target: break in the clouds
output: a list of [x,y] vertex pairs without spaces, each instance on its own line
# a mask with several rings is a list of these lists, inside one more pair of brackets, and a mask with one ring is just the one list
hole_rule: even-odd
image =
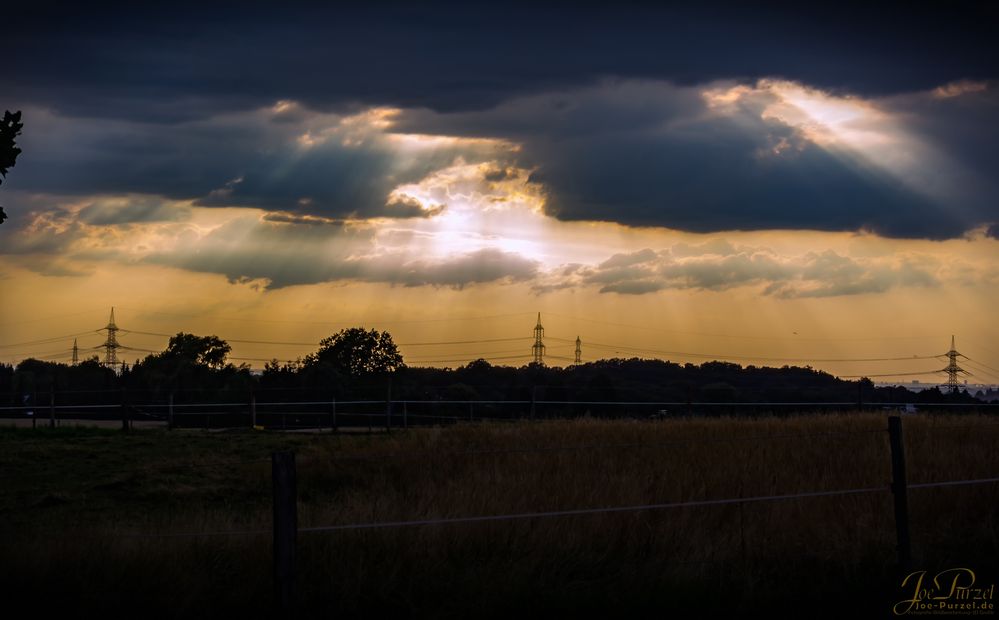
[[[892,251],[881,249],[795,251],[733,241],[720,237],[676,241],[635,251],[624,248],[666,237],[659,233],[605,224],[580,225],[558,221],[541,211],[542,197],[526,179],[526,170],[496,168],[489,164],[462,163],[445,169],[418,184],[400,187],[400,195],[421,204],[451,197],[449,206],[424,218],[345,220],[253,209],[217,209],[179,204],[139,202],[130,210],[128,197],[107,198],[36,212],[27,222],[20,222],[21,232],[5,250],[15,262],[45,275],[80,276],[108,264],[160,265],[190,272],[217,274],[260,290],[329,283],[369,282],[411,287],[444,287],[458,290],[481,285],[527,284],[538,295],[567,289],[586,290],[607,295],[631,296],[671,291],[723,291],[739,288],[778,298],[829,297],[883,293],[896,288],[929,289],[945,283],[975,286],[996,282],[995,268],[988,261],[963,264],[942,252],[897,248]],[[173,207],[187,212],[188,217],[169,220],[150,217],[109,225],[84,216],[99,208],[143,214]],[[975,244],[986,252],[994,252],[996,243],[980,232],[975,239],[950,243]],[[882,240],[886,245],[911,243]]]
[[949,260],[912,254],[872,257],[821,247],[797,252],[754,244],[687,250],[675,239],[714,235],[724,240],[746,231],[817,231],[893,239],[969,240],[993,251],[999,223],[999,136],[996,55],[989,26],[995,8],[974,2],[947,13],[910,7],[904,14],[868,8],[861,22],[837,6],[790,13],[738,6],[723,13],[700,7],[578,8],[505,6],[503,10],[460,6],[337,8],[186,7],[106,12],[103,7],[70,8],[56,16],[33,5],[9,14],[19,23],[0,43],[10,62],[2,79],[3,107],[24,109],[23,153],[3,190],[9,220],[0,231],[0,251],[43,273],[74,274],[100,263],[152,263],[272,288],[351,281],[460,288],[488,283],[529,283],[537,292],[580,287],[615,295],[751,287],[774,297],[818,297],[880,292],[899,287],[933,287],[955,272]]
[[192,271],[223,274],[232,282],[258,281],[269,289],[296,285],[348,281],[381,282],[405,286],[442,286],[460,289],[478,283],[532,280],[539,268],[534,261],[494,248],[488,248],[433,257],[408,251],[406,246],[385,246],[376,244],[377,230],[365,225],[355,226],[334,222],[324,224],[280,221],[284,218],[246,216],[232,221],[204,235],[186,235],[141,259],[146,262],[167,265]]
[[375,108],[341,114],[320,112],[284,99],[262,108],[172,124],[119,119],[78,119],[35,108],[26,110],[25,152],[10,186],[19,190],[78,196],[127,194],[154,197],[119,211],[107,206],[79,214],[97,224],[174,217],[150,206],[162,197],[199,206],[244,207],[330,218],[425,217],[447,206],[450,194],[442,190],[436,202],[418,200],[400,190],[430,179],[460,162],[489,164],[495,171],[530,170],[529,180],[544,192],[544,211],[560,219],[614,222],[698,232],[780,229],[871,232],[892,237],[952,238],[999,221],[998,189],[992,172],[999,163],[999,125],[987,122],[999,108],[999,90],[990,82],[959,82],[920,92],[877,99],[832,94],[802,84],[766,79],[750,85],[724,81],[690,87],[661,82],[614,80],[592,86],[515,98],[489,109],[445,114],[427,110]]

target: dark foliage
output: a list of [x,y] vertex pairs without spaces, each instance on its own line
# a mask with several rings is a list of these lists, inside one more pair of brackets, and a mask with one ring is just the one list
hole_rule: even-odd
[[361,328],[348,328],[320,341],[318,351],[306,357],[305,366],[312,367],[319,365],[328,365],[341,374],[355,378],[378,374],[393,372],[404,367],[402,357],[388,332],[378,332],[374,329],[368,330]]
[[[20,133],[23,125],[20,121],[21,117],[21,111],[13,113],[6,111],[0,125],[0,184],[5,179],[9,168],[14,167],[17,158],[21,151],[16,145],[16,138]],[[0,224],[8,217],[0,206]]]
[[[29,393],[55,391],[106,391],[126,391],[131,402],[161,402],[172,394],[181,402],[246,402],[251,392],[268,393],[267,401],[325,401],[350,399],[444,401],[433,410],[440,414],[467,415],[468,407],[453,401],[537,401],[553,416],[627,411],[613,405],[581,405],[576,403],[666,403],[670,413],[750,413],[768,411],[804,411],[817,409],[850,408],[878,403],[942,404],[983,402],[964,392],[948,393],[935,388],[916,393],[901,387],[877,387],[868,378],[850,382],[807,366],[759,367],[716,361],[696,365],[645,359],[609,359],[562,368],[531,364],[520,367],[496,366],[481,358],[458,368],[406,367],[389,333],[350,327],[322,340],[317,351],[294,363],[267,362],[262,373],[253,374],[247,365],[234,366],[226,361],[231,346],[219,337],[177,333],[162,353],[150,355],[119,375],[102,367],[95,358],[74,366],[29,359],[15,368],[0,364],[0,390],[11,403]],[[636,415],[649,415],[663,407],[631,408]],[[501,405],[480,407],[479,415],[502,410]],[[765,408],[758,403],[776,403]]]

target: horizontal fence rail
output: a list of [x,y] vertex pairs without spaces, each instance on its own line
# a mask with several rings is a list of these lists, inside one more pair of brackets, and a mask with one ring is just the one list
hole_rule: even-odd
[[173,397],[152,402],[132,402],[124,391],[105,392],[115,398],[118,403],[66,403],[60,392],[36,395],[33,402],[0,406],[0,420],[20,424],[58,426],[62,423],[120,423],[123,430],[132,429],[134,424],[210,430],[245,429],[309,432],[390,432],[394,429],[425,426],[445,426],[471,422],[509,423],[520,420],[567,419],[591,416],[599,418],[649,420],[697,416],[772,414],[793,414],[809,411],[833,411],[856,410],[917,413],[952,411],[985,414],[999,413],[999,403],[922,403],[827,401],[708,402],[605,400],[525,400],[401,399],[258,400],[253,392],[246,401],[229,399],[218,402],[175,402]]

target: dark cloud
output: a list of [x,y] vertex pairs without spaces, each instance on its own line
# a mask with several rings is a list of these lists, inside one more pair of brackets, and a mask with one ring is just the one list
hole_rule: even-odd
[[[401,149],[385,129],[385,120],[376,109],[351,116],[321,114],[288,104],[173,125],[113,119],[76,120],[33,108],[24,114],[33,129],[21,140],[25,152],[17,165],[16,188],[24,191],[71,195],[114,194],[144,194],[191,201],[198,206],[238,206],[332,218],[385,216],[396,217],[428,216],[435,211],[410,202],[389,200],[390,192],[399,184],[414,182],[462,157],[471,160],[495,157],[503,148],[479,141],[467,144],[457,141],[425,147],[416,144]],[[105,206],[81,213],[81,217],[99,217],[102,223],[121,222],[167,214],[134,201],[127,209],[113,214]]]
[[986,235],[995,239],[999,239],[999,224],[992,224],[986,231]]
[[[947,7],[829,4],[789,11],[731,2],[613,7],[509,4],[482,7],[459,3],[275,7],[263,3],[104,5],[52,6],[42,1],[8,9],[0,54],[7,58],[2,87],[9,106],[26,108],[23,152],[11,188],[76,196],[144,194],[206,206],[241,206],[316,218],[426,217],[447,207],[389,195],[401,184],[416,182],[462,157],[474,161],[497,160],[484,180],[501,183],[517,165],[546,189],[548,213],[565,220],[600,220],[698,231],[753,229],[868,230],[895,237],[950,238],[999,218],[997,90],[976,90],[976,80],[997,78],[999,47],[992,42],[998,9],[992,2],[949,2]],[[805,139],[800,128],[759,114],[762,94],[729,117],[710,113],[702,89],[719,81],[751,85],[764,76],[787,79],[835,93],[875,97],[942,154],[943,166],[928,160],[919,173],[932,185],[955,188],[946,199],[928,195],[904,175],[889,175],[872,161],[853,160]],[[516,153],[455,142],[405,154],[388,139],[391,131],[505,139],[521,147]],[[135,207],[93,209],[80,216],[102,224],[168,217],[180,213]],[[337,126],[338,120],[369,114],[373,105],[405,108],[392,130],[376,124]]]
[[[901,145],[892,152],[849,152],[815,143],[802,128],[766,112],[769,105],[781,103],[767,85],[754,87],[723,111],[713,109],[704,93],[710,88],[727,90],[733,83],[692,88],[658,82],[611,82],[575,91],[563,91],[516,99],[488,111],[441,114],[410,110],[401,118],[400,129],[428,128],[433,131],[462,135],[503,137],[520,144],[519,164],[534,170],[531,180],[546,187],[548,213],[565,220],[600,220],[701,232],[768,229],[869,230],[886,236],[939,239],[956,237],[999,216],[993,170],[999,163],[999,141],[993,120],[999,110],[993,88],[944,99],[930,91],[877,102],[899,127],[871,127],[873,131],[899,132],[898,138],[926,146],[927,153],[907,153]],[[884,166],[909,157],[923,159],[901,172]],[[946,129],[952,126],[967,138],[948,137]]]
[[[992,213],[995,218],[999,193],[999,178],[994,171],[999,170],[999,82],[977,82],[960,81],[943,85],[927,93],[908,94],[887,98],[882,104],[905,120],[907,127],[927,143],[937,148],[944,156],[943,161],[927,161],[927,176],[951,175],[946,179],[953,188],[952,194],[956,217],[962,218],[961,207],[973,209],[973,216]],[[940,164],[948,165],[953,169],[949,173],[940,169]]]
[[[446,198],[423,203],[393,189],[425,178],[459,161],[487,162],[481,181],[500,184],[530,169],[530,180],[544,188],[548,213],[564,220],[610,221],[699,232],[769,229],[866,230],[893,237],[952,238],[999,218],[998,189],[993,171],[999,164],[999,124],[988,122],[999,109],[995,85],[966,82],[876,101],[897,127],[872,128],[907,132],[907,140],[923,151],[852,153],[825,146],[806,135],[807,128],[766,112],[779,98],[771,86],[752,86],[717,110],[705,92],[730,92],[733,82],[687,88],[664,82],[613,81],[575,90],[562,90],[513,99],[491,109],[442,114],[424,110],[363,110],[347,116],[317,112],[287,101],[254,110],[172,125],[111,119],[81,121],[30,108],[33,131],[23,139],[25,152],[10,185],[21,190],[75,195],[124,194],[160,196],[201,206],[240,206],[321,219],[432,216],[446,207]],[[103,224],[181,217],[182,211],[156,208],[157,199],[136,199],[127,207],[95,206],[80,213],[84,220]],[[911,157],[917,164],[899,172],[881,166]]]
[[262,217],[262,221],[271,222],[314,226],[335,227],[339,228],[345,223],[340,220],[290,213],[278,212],[267,212]]
[[697,232],[796,228],[835,231],[870,230],[886,236],[947,238],[958,236],[977,222],[959,217],[895,179],[858,168],[819,147],[806,144],[797,154],[765,161],[757,153],[768,145],[767,134],[787,132],[787,128],[775,124],[754,135],[726,122],[696,125],[704,139],[672,133],[601,137],[584,144],[544,144],[524,149],[543,163],[531,180],[544,184],[549,192],[548,212],[565,220],[609,220],[633,225],[660,226]]
[[39,103],[73,115],[140,118],[167,122],[204,117],[223,110],[254,108],[284,97],[326,109],[361,104],[425,107],[440,111],[484,109],[518,95],[581,85],[606,76],[659,79],[688,84],[722,79],[779,76],[822,87],[871,94],[926,89],[961,78],[994,77],[998,54],[994,42],[995,4],[983,0],[939,4],[827,3],[770,9],[747,3],[630,4],[601,7],[575,4],[362,3],[351,7],[260,3],[73,4],[25,3],[5,8],[6,30],[0,42],[0,56],[17,60],[4,66],[4,94],[14,101]]

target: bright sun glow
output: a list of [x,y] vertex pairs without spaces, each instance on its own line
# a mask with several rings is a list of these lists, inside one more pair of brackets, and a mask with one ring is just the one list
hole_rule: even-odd
[[897,139],[898,130],[887,116],[870,103],[854,97],[842,97],[834,96],[790,82],[762,81],[759,86],[777,95],[776,101],[765,108],[762,114],[763,118],[774,119],[799,128],[809,139],[818,144],[829,147],[841,146],[848,148],[866,149],[894,143]]
[[432,216],[412,223],[411,252],[439,258],[486,249],[493,249],[516,254],[531,260],[543,261],[545,257],[544,228],[547,217],[543,214],[543,197],[539,189],[526,182],[528,171],[516,168],[504,168],[495,163],[472,164],[457,160],[454,165],[436,172],[417,183],[403,185],[395,189],[390,196],[390,202],[415,203]]

